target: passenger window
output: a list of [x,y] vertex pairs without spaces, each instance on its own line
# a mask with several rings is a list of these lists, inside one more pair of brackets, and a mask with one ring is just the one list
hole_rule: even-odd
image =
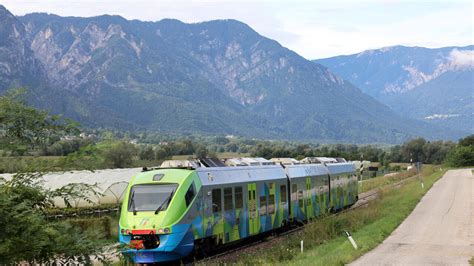
[[281,185],[280,188],[280,194],[281,202],[282,204],[286,204],[287,202],[287,194],[286,187],[285,185]]
[[242,187],[235,187],[235,205],[236,209],[241,209],[243,206],[243,192]]
[[292,201],[298,200],[297,199],[297,184],[293,184],[292,187],[292,193],[291,198],[292,196]]
[[221,189],[213,189],[212,192],[212,206],[213,212],[220,212],[222,208],[221,203]]
[[303,196],[303,192],[304,191],[300,190],[298,192],[298,199],[299,207],[302,208],[304,207]]
[[224,188],[224,210],[226,211],[231,210],[233,209],[232,192],[232,188],[230,187],[226,188]]
[[194,198],[195,194],[195,186],[194,181],[190,186],[188,190],[185,195],[185,199],[186,205],[188,208]]
[[268,212],[268,214],[274,214],[275,212],[275,198],[273,194],[271,195],[269,195]]
[[260,215],[266,215],[267,212],[266,207],[267,207],[266,196],[261,196],[260,199]]

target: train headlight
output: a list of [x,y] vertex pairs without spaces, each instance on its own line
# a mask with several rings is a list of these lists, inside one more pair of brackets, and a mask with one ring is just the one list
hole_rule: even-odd
[[161,228],[157,230],[158,234],[167,234],[171,232],[170,228]]

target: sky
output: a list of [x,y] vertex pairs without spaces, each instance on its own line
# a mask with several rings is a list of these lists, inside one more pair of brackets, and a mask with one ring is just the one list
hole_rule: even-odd
[[329,0],[325,1],[279,0],[245,0],[241,1],[231,0],[161,0],[157,1],[145,0],[60,0],[36,0],[32,1],[16,0],[0,0],[0,3],[16,15],[22,15],[34,12],[43,12],[66,16],[77,16],[86,17],[106,14],[119,15],[129,19],[136,19],[150,21],[158,21],[165,18],[174,18],[189,23],[193,23],[218,19],[236,19],[247,24],[264,36],[271,38],[308,59],[315,59],[360,52],[365,50],[397,45],[434,47],[470,45],[474,43],[474,2],[461,0],[442,1],[370,0]]

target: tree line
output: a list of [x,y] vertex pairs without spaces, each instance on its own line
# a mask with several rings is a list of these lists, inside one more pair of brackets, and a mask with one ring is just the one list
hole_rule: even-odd
[[427,164],[441,164],[448,161],[452,166],[456,158],[460,158],[467,163],[469,159],[470,146],[463,147],[474,135],[462,139],[458,144],[451,141],[430,141],[420,138],[409,140],[402,144],[389,146],[343,144],[305,144],[294,142],[237,139],[227,139],[223,141],[221,137],[211,138],[189,138],[175,139],[154,144],[133,143],[128,139],[112,139],[96,141],[91,139],[63,140],[58,141],[47,147],[45,152],[40,154],[63,156],[76,152],[85,147],[95,147],[96,155],[101,158],[98,162],[105,167],[130,167],[140,163],[166,160],[178,155],[183,155],[196,158],[213,157],[220,153],[228,153],[240,156],[263,157],[268,159],[278,157],[289,157],[300,159],[307,157],[342,157],[348,160],[364,160],[380,162],[384,165],[394,162],[421,162]]

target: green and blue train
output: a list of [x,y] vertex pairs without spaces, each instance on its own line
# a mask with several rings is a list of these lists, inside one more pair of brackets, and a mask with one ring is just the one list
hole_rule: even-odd
[[132,178],[124,197],[119,224],[119,240],[127,248],[122,252],[135,263],[150,263],[172,261],[182,259],[194,251],[209,251],[218,246],[286,227],[291,224],[304,222],[330,211],[337,211],[355,203],[358,198],[358,187],[354,164],[349,163],[329,164],[278,165],[256,166],[215,167],[188,169],[159,169],[142,172]]

